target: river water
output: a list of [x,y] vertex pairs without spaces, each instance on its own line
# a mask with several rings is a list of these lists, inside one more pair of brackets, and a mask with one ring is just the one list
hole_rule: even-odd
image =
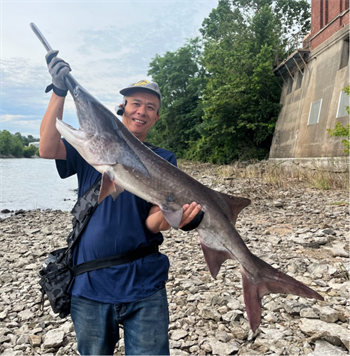
[[[22,158],[24,159],[0,159],[0,212],[5,209],[12,211],[20,210],[47,209],[70,211],[75,203],[77,196],[76,190],[77,188],[77,180],[76,176],[70,177],[66,179],[61,179],[58,174],[56,168],[55,161],[38,158],[30,159]],[[5,217],[11,214],[0,213],[0,217]]]

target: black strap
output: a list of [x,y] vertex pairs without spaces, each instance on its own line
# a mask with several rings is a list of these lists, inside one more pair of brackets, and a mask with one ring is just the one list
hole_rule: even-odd
[[113,256],[92,260],[75,266],[70,268],[74,277],[83,273],[95,270],[113,266],[129,263],[146,256],[154,253],[159,252],[158,245],[155,241],[151,246],[140,248],[121,254]]
[[89,220],[96,209],[98,205],[98,198],[100,190],[101,182],[99,178],[78,200],[70,213],[74,216],[73,221],[73,230],[67,239],[68,247],[71,250],[73,246],[77,241]]

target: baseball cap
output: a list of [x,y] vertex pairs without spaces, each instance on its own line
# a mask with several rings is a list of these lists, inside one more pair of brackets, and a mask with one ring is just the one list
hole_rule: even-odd
[[148,90],[152,92],[157,95],[160,101],[160,107],[161,105],[161,95],[159,87],[157,83],[155,82],[150,82],[147,80],[141,80],[139,81],[131,84],[127,87],[124,88],[120,90],[120,94],[125,95],[127,95],[127,93],[134,89],[143,89]]

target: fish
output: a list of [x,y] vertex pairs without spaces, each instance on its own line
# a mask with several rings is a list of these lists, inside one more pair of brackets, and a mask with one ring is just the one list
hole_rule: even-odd
[[317,300],[324,300],[322,296],[312,289],[265,262],[249,250],[235,227],[238,214],[251,203],[250,199],[226,194],[211,189],[157,155],[130,132],[118,118],[87,91],[70,74],[66,79],[67,86],[74,100],[79,124],[78,130],[60,120],[56,119],[56,127],[61,134],[80,154],[86,161],[102,174],[99,204],[110,195],[115,200],[124,189],[147,201],[159,206],[165,218],[173,228],[178,229],[183,212],[183,206],[191,202],[196,202],[201,205],[204,216],[197,229],[205,261],[212,277],[216,278],[223,263],[229,258],[240,262],[242,279],[244,301],[250,327],[254,333],[261,323],[261,301],[263,296],[271,293],[292,294],[307,298],[313,298]]

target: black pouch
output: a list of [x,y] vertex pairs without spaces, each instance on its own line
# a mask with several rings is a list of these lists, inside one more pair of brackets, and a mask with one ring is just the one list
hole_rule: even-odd
[[43,267],[39,272],[40,279],[38,284],[41,286],[42,298],[42,303],[44,300],[45,293],[46,294],[54,313],[58,313],[61,318],[66,317],[70,312],[70,307],[71,295],[67,293],[68,289],[73,277],[70,267],[70,255],[68,252],[68,248],[61,248],[63,249],[56,250],[50,253],[49,257],[44,261]]

